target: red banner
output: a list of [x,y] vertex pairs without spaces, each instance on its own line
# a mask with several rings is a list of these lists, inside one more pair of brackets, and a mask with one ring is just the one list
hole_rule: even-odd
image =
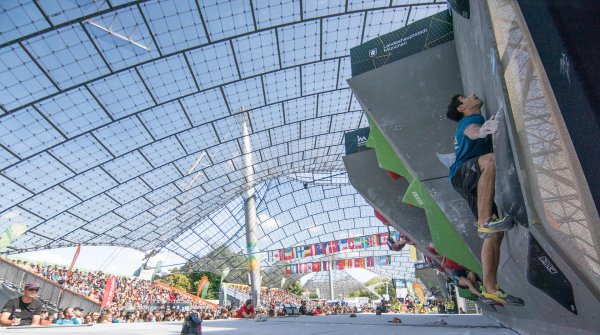
[[76,250],[71,264],[68,270],[67,277],[70,277],[73,268],[75,264],[77,259],[80,252],[81,247],[79,244]]
[[116,279],[118,279],[114,276],[112,276],[107,280],[106,284],[102,301],[101,305],[101,309],[111,304],[113,300],[116,287]]

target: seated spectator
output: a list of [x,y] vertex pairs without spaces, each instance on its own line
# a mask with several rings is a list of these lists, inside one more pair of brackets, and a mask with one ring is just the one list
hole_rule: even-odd
[[64,325],[70,325],[81,324],[77,318],[75,316],[73,308],[69,307],[64,310],[64,316],[63,318],[59,318],[55,323],[55,324]]
[[226,308],[222,308],[220,311],[220,313],[217,318],[220,319],[228,319],[229,317],[228,311],[229,312]]
[[241,306],[237,313],[235,317],[238,318],[254,318],[256,314],[254,307],[253,308],[253,303],[251,299],[247,299],[245,305]]
[[24,291],[22,296],[8,300],[5,305],[0,316],[0,325],[7,326],[20,326],[39,325],[41,321],[41,314],[45,309],[44,304],[37,298],[40,287],[39,283],[31,282],[25,285]]
[[80,307],[77,307],[73,308],[73,309],[75,317],[79,322],[81,324],[83,323],[82,312],[83,314],[83,309]]
[[317,315],[323,315],[323,308],[321,306],[317,306],[313,311],[312,314],[316,316]]

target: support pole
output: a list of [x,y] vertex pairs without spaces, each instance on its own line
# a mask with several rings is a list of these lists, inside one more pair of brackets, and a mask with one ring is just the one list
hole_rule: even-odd
[[329,269],[329,277],[330,295],[330,300],[335,300],[334,294],[333,277],[332,270],[332,266],[330,266]]
[[258,256],[259,250],[258,246],[257,227],[257,222],[256,201],[253,176],[252,163],[252,148],[250,140],[248,115],[242,108],[241,112],[242,134],[245,171],[246,187],[244,207],[245,219],[246,236],[248,260],[248,266],[251,288],[251,296],[254,306],[260,306],[261,283],[260,260]]

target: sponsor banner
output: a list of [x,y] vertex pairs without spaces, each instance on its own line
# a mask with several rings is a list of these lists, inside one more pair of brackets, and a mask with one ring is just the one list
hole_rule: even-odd
[[445,43],[454,40],[452,18],[449,11],[444,11],[434,15],[424,18],[404,27],[378,37],[353,48],[350,50],[352,77],[366,72],[398,60]]
[[81,247],[79,244],[76,249],[75,253],[70,266],[67,273],[67,277],[69,277],[71,276],[72,270],[80,253]]

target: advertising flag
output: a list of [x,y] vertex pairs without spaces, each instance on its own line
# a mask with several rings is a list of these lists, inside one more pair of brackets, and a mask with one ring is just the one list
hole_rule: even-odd
[[208,284],[208,278],[205,274],[201,279],[198,285],[198,288],[196,296],[199,297],[200,297],[201,292],[202,292],[205,285]]
[[67,273],[67,277],[69,277],[71,276],[72,270],[80,253],[81,247],[79,244],[76,249],[75,253],[70,266]]
[[222,273],[220,281],[222,283],[223,281],[229,273],[230,271],[230,269],[228,268],[224,268],[222,271]]
[[[14,223],[9,225],[7,229],[0,235],[0,251],[1,251],[15,241],[29,229],[25,224],[19,223]],[[4,214],[7,215],[9,214]]]
[[116,287],[116,279],[118,279],[114,276],[111,276],[107,281],[105,285],[105,287],[103,297],[101,304],[101,308],[107,307],[111,304],[113,300]]

